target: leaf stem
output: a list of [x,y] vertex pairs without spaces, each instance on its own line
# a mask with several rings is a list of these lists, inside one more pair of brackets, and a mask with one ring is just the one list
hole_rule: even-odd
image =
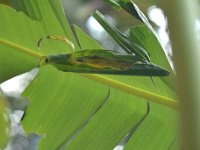
[[166,15],[168,22],[170,34],[170,40],[172,44],[173,51],[173,58],[174,66],[176,71],[177,79],[177,93],[180,104],[180,121],[179,125],[181,130],[180,135],[181,140],[180,146],[176,149],[180,149],[191,150],[200,150],[200,91],[199,93],[200,85],[200,60],[199,58],[200,54],[199,35],[197,21],[199,21],[199,0],[170,0],[160,3]]
[[42,54],[37,52],[36,52],[32,50],[19,45],[12,42],[6,40],[0,39],[0,44],[2,44],[9,47],[16,49],[23,53],[27,54],[36,58],[42,59],[40,58],[45,55]]
[[179,106],[178,102],[170,98],[159,95],[142,89],[126,84],[112,79],[101,75],[83,74],[80,75],[97,81],[98,82],[120,90],[126,92],[135,96],[141,97],[147,99],[152,102],[165,106],[171,108],[175,110],[178,110]]

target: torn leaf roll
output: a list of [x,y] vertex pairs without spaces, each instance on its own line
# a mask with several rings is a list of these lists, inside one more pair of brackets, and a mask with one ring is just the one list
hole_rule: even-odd
[[169,75],[169,72],[162,68],[152,63],[150,63],[140,57],[134,55],[128,54],[123,54],[109,50],[102,50],[99,49],[95,50],[82,50],[67,54],[58,54],[46,56],[42,57],[41,64],[48,64],[52,65],[58,69],[65,72],[89,73],[102,74],[130,75],[149,76],[165,76]]

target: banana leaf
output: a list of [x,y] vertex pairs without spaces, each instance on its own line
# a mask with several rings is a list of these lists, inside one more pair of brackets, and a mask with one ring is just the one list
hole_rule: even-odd
[[[92,149],[99,150],[106,149],[110,150],[117,146],[126,136],[128,133],[132,133],[124,145],[126,150],[143,149],[157,149],[159,144],[159,149],[164,150],[172,147],[176,141],[176,112],[168,107],[150,102],[148,107],[147,99],[112,87],[100,82],[88,75],[84,76],[80,74],[60,71],[51,65],[45,65],[40,67],[38,74],[22,94],[25,97],[29,100],[29,104],[22,122],[26,134],[36,133],[42,136],[38,146],[38,150],[51,150],[60,149],[75,150],[79,149],[88,150]],[[15,5],[18,11],[0,4],[0,16],[1,20],[0,37],[1,44],[0,47],[0,68],[6,72],[0,75],[1,82],[5,80],[27,71],[39,65],[43,56],[47,57],[56,54],[63,54],[72,52],[72,48],[64,43],[55,41],[48,42],[44,42],[41,49],[37,49],[37,42],[39,38],[54,34],[64,36],[74,43],[76,50],[83,49],[102,49],[96,42],[78,28],[75,28],[77,38],[80,44],[81,48],[78,45],[63,14],[59,1],[55,0],[39,0],[29,1],[23,0],[23,4]],[[165,99],[170,98],[175,99],[176,93],[170,88],[164,84],[160,78],[155,78],[156,88],[149,77],[117,76],[109,75],[105,77],[142,90],[143,95],[145,95],[144,91],[148,91]],[[165,65],[169,66],[168,62],[158,59],[166,56],[163,53],[159,53],[159,57],[156,59],[152,58],[152,62],[161,66]],[[152,57],[158,52],[151,48],[148,50]],[[104,75],[98,79],[104,80]],[[21,0],[16,1],[21,3]]]

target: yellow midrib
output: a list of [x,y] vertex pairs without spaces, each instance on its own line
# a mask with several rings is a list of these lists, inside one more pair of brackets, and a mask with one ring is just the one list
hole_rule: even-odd
[[[122,91],[148,100],[155,103],[168,107],[173,109],[178,110],[179,105],[178,102],[170,98],[156,94],[157,93],[150,92],[146,90],[138,88],[134,86],[123,83],[101,75],[91,74],[83,74],[82,72],[81,76],[86,77],[90,79],[94,80],[100,83],[117,89]],[[0,44],[2,44],[15,49],[21,52],[39,59],[40,60],[44,55],[40,53],[36,52],[31,49],[27,48],[11,42],[9,41],[0,39]]]

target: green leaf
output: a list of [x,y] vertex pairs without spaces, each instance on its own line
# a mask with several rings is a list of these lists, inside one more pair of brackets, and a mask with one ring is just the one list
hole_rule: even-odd
[[[130,85],[132,85],[141,89],[144,89],[151,92],[156,93],[160,95],[165,95],[163,96],[174,98],[176,94],[175,93],[175,92],[168,87],[166,89],[166,85],[163,85],[163,83],[161,79],[156,77],[155,80],[157,88],[153,85],[151,80],[149,79],[151,78],[143,77],[123,76],[110,76],[110,75],[107,77],[114,79],[116,79],[116,81],[121,81]],[[167,68],[170,68],[169,70],[171,70],[169,63],[168,62],[165,54],[162,48],[161,47],[157,49],[157,48],[155,47],[160,46],[157,40],[153,42],[151,39],[152,37],[147,34],[149,34],[149,30],[144,30],[145,35],[143,38],[142,36],[144,44],[149,45],[148,47],[149,47],[148,51],[152,56],[152,62],[153,62],[161,66],[163,66]],[[80,29],[79,27],[75,26],[76,35],[77,35],[80,45],[82,49],[101,49],[103,48],[99,45],[87,35],[81,30]],[[170,74],[170,76],[164,78],[172,82],[173,80],[171,77],[172,74]],[[134,32],[136,37],[141,37],[140,32]],[[154,57],[154,55],[157,55],[157,57]],[[146,40],[146,38],[148,39],[150,40]],[[145,32],[148,31],[147,33]]]
[[137,10],[135,8],[132,1],[130,0],[103,0],[109,3],[110,4],[112,5],[110,6],[117,6],[124,9],[129,13],[141,21],[143,21],[141,17],[140,19],[140,17]]
[[[84,76],[73,73],[66,73],[59,71],[53,67],[47,65],[39,68],[39,73],[23,94],[30,102],[22,123],[27,134],[35,132],[41,135],[41,140],[39,144],[39,149],[49,150],[58,148],[75,149],[95,149],[99,150],[106,149],[112,149],[145,117],[147,110],[147,102],[144,98],[132,95],[125,90],[119,90],[106,86],[107,84],[93,78],[89,75]],[[47,41],[42,44],[42,50],[37,50],[37,43],[40,37],[45,37],[48,35],[58,35],[65,36],[76,45],[79,45],[73,39],[70,32],[68,23],[64,26],[65,21],[58,1],[48,0],[33,0],[31,5],[28,5],[24,8],[35,10],[28,13],[40,13],[42,19],[33,14],[27,16],[20,12],[16,12],[13,10],[4,6],[0,6],[0,10],[5,9],[0,18],[4,21],[3,29],[0,29],[0,36],[5,41],[3,46],[7,49],[11,48],[9,55],[5,55],[5,51],[0,47],[2,57],[10,57],[10,61],[6,61],[6,65],[2,63],[0,67],[4,68],[9,72],[13,72],[13,76],[18,72],[28,71],[28,69],[18,64],[16,65],[17,69],[13,70],[9,67],[18,61],[16,54],[22,54],[28,57],[32,57],[35,61],[34,65],[39,64],[41,56],[45,56],[55,54],[68,53],[73,50],[64,43],[53,41]],[[137,128],[130,140],[126,144],[128,149],[138,149],[143,148],[158,149],[157,144],[161,142],[161,149],[167,149],[174,139],[176,127],[174,122],[175,112],[169,108],[156,104],[150,102],[150,111],[141,124]],[[148,91],[165,99],[170,98],[174,98],[175,93],[160,80],[160,78],[155,78],[157,87],[154,86],[149,78],[128,76],[124,77],[120,76],[106,76],[116,82],[120,82],[140,90],[144,96],[144,90]],[[80,30],[76,28],[76,34],[82,49],[102,49],[98,45]],[[32,20],[30,16],[36,16],[36,20]],[[101,81],[105,81],[104,77],[100,76]],[[152,56],[154,51],[148,50]],[[39,55],[32,55],[34,51]],[[110,96],[107,95],[110,88]],[[159,61],[158,65],[162,65]],[[163,136],[166,139],[162,140]]]
[[[146,58],[149,62],[150,60],[150,55],[149,57],[150,52],[152,53],[151,58],[152,56],[151,61],[154,60],[153,62],[156,64],[161,63],[160,66],[169,70],[170,71],[172,80],[176,79],[175,78],[174,74],[169,65],[168,61],[160,44],[157,38],[154,33],[150,30],[149,29],[149,25],[137,26],[129,29],[127,33],[125,34],[120,33],[117,29],[110,24],[103,16],[103,15],[98,12],[97,12],[92,15],[97,19],[97,20],[105,29],[112,37],[125,51],[129,53],[133,52],[134,53],[138,56],[142,58]],[[170,79],[166,78],[161,78],[164,83],[174,90],[175,90],[175,87],[174,82],[171,82]],[[162,59],[160,59],[160,56],[162,56]],[[159,54],[156,53],[159,52]],[[163,63],[160,62],[165,62]]]
[[[158,148],[158,142],[159,144],[159,149],[163,150],[169,148],[172,142],[178,142],[175,140],[176,134],[176,112],[173,111],[165,107],[161,107],[158,105],[150,102],[150,113],[137,129],[127,143],[126,142],[125,149],[128,150],[141,150],[148,149],[153,150]],[[172,89],[163,83],[163,81],[159,78],[154,78],[154,82],[156,83],[156,88],[150,79],[151,78],[141,77],[134,77],[128,76],[124,77],[120,76],[108,76],[108,77],[139,88],[154,92],[167,97],[174,97],[176,95]],[[169,66],[169,64],[165,55],[162,48],[156,49],[152,46],[156,43],[147,42],[145,38],[150,39],[146,35],[143,39],[147,45],[151,46],[148,51],[152,57],[152,61],[160,65]],[[76,34],[78,35],[81,45],[85,44],[86,40],[85,40],[87,36],[82,33],[80,29],[76,27]],[[91,42],[88,38],[89,43],[88,46],[81,47],[87,49],[93,48],[94,45],[90,46]],[[140,32],[136,32],[136,36],[140,36]],[[168,77],[165,78],[171,81],[173,80]],[[145,29],[144,32],[148,31],[146,34],[150,31]],[[157,58],[152,56],[157,55]],[[100,48],[99,46],[95,48]],[[131,133],[131,128],[130,131]]]
[[109,4],[114,8],[118,8],[117,9],[121,8],[121,7],[117,1],[115,0],[103,0],[105,1]]
[[94,14],[93,12],[93,16],[99,23],[108,33],[123,49],[123,50],[129,54],[133,54],[132,53],[139,57],[141,57],[141,59],[146,59],[144,60],[150,61],[149,55],[148,54],[146,50],[142,48],[138,45],[133,42],[131,44],[128,38],[114,27],[114,26],[110,24],[108,20],[98,11],[97,10]]
[[[37,77],[31,84],[22,96],[30,97],[30,105],[26,111],[26,115],[22,123],[28,133],[33,131],[40,134],[42,137],[40,144],[40,149],[54,149],[62,143],[67,143],[80,126],[93,114],[106,97],[109,88],[83,77],[81,77],[77,74],[60,72],[53,68],[45,66],[41,68]],[[111,89],[111,93],[106,103],[103,107],[102,113],[98,111],[99,116],[94,115],[89,124],[93,122],[95,126],[98,125],[99,130],[93,126],[88,129],[97,131],[92,134],[92,130],[86,133],[91,137],[87,137],[88,141],[80,145],[75,144],[81,149],[90,145],[92,149],[102,149],[98,146],[107,147],[114,147],[121,138],[127,133],[129,128],[138,121],[145,111],[145,105],[142,103],[137,103],[132,96],[117,90]],[[94,144],[89,142],[89,138],[95,140]],[[127,102],[131,105],[129,109],[127,109]],[[127,123],[123,123],[125,118],[126,118]],[[115,134],[115,139],[110,138]],[[100,126],[99,121],[103,124]],[[59,95],[55,93],[63,93]],[[132,111],[136,109],[139,111]],[[108,127],[109,124],[113,126]],[[113,144],[110,143],[112,139]],[[80,88],[82,87],[88,87],[86,88]],[[122,97],[119,99],[116,97]],[[108,135],[105,135],[106,131]],[[105,138],[101,138],[102,135]]]
[[[0,83],[12,77],[20,74],[30,70],[35,67],[39,66],[40,58],[41,60],[42,55],[55,53],[55,52],[59,53],[68,52],[72,51],[71,47],[60,42],[57,45],[57,42],[44,42],[41,49],[37,49],[37,42],[41,37],[45,37],[50,34],[66,35],[70,41],[75,41],[75,40],[70,29],[67,35],[65,32],[52,11],[51,6],[48,2],[42,1],[39,6],[36,2],[30,3],[31,1],[25,1],[30,4],[27,6],[35,10],[34,13],[41,13],[42,17],[43,23],[33,20],[21,12],[17,12],[9,7],[5,6],[6,5],[1,5],[0,10],[0,16],[1,20],[0,25],[1,26],[0,31],[1,35],[0,36],[0,48],[1,52],[0,59],[0,66],[1,64],[0,71],[2,72],[0,76]],[[50,14],[51,18],[52,19],[48,19]],[[15,7],[19,7],[22,5],[18,5]],[[42,8],[45,4],[45,9]],[[64,27],[68,26],[69,29],[68,23]],[[77,47],[76,42],[75,43],[75,47]],[[14,60],[12,57],[9,56],[14,56]],[[22,8],[17,8],[21,10]],[[23,7],[25,10],[25,6]],[[17,20],[15,19],[17,16]]]
[[158,64],[164,68],[166,68],[170,73],[170,77],[168,78],[161,78],[162,81],[173,90],[175,90],[175,83],[170,81],[174,81],[175,80],[175,76],[174,73],[171,68],[166,57],[162,47],[161,46],[156,36],[150,31],[146,25],[139,25],[141,26],[136,26],[132,27],[127,30],[126,35],[130,40],[131,41],[133,41],[148,51],[151,55],[152,56],[150,56],[153,63]]
[[97,50],[83,50],[68,54],[60,54],[47,56],[43,58],[45,63],[43,64],[50,64],[54,66],[60,70],[66,72],[92,73],[104,74],[127,75],[153,76],[166,76],[170,74],[165,70],[151,63],[146,62],[144,61],[139,57],[133,55],[127,54],[122,54],[109,50],[101,50],[95,49]]
[[124,9],[125,10],[133,16],[137,18],[139,20],[143,22],[149,29],[153,34],[154,32],[154,31],[152,27],[147,18],[137,5],[131,0],[114,0],[116,1],[112,0],[104,0],[108,2],[115,1],[111,3],[113,3],[115,3],[115,5],[117,5]]

